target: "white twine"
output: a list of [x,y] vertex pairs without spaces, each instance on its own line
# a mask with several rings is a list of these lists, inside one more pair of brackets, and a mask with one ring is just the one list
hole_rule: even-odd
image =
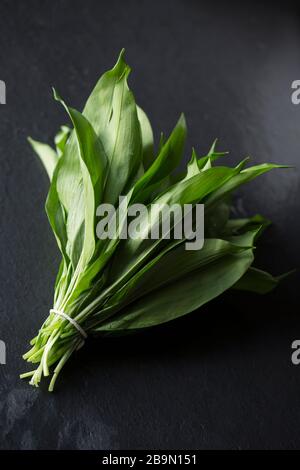
[[88,335],[87,334],[81,326],[72,318],[64,312],[60,310],[54,309],[52,309],[54,308],[50,309],[50,313],[53,313],[59,316],[60,316],[68,321],[80,332],[82,336],[86,339]]

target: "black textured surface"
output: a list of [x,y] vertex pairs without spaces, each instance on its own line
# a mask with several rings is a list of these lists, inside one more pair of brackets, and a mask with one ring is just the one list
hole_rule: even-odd
[[169,131],[181,111],[185,111],[189,127],[189,148],[193,143],[200,152],[207,150],[214,137],[219,137],[221,149],[232,150],[231,164],[250,154],[255,162],[272,161],[293,164],[297,169],[276,172],[262,177],[241,190],[237,202],[241,214],[261,212],[274,221],[258,248],[258,264],[277,273],[299,266],[300,208],[299,187],[300,107],[291,104],[291,81],[300,78],[300,20],[295,7],[284,1],[281,7],[273,2],[157,1],[20,1],[0,1],[0,78],[7,84],[7,104],[0,107],[0,247],[0,338],[7,343],[7,364],[0,366],[0,446],[4,449],[118,449],[296,448],[300,446],[300,367],[291,365],[291,342],[300,337],[299,296],[299,277],[295,274],[274,293],[263,298],[249,295],[228,295],[182,320],[139,336],[89,343],[66,368],[58,383],[57,393],[49,395],[44,388],[38,391],[19,379],[17,375],[27,367],[20,358],[51,306],[53,284],[59,258],[43,209],[47,188],[47,178],[26,142],[27,135],[48,141],[66,118],[52,98],[50,88],[53,84],[71,105],[80,108],[99,75],[113,64],[121,48],[126,47],[128,61],[133,69],[130,83],[140,104],[148,113],[155,129]]

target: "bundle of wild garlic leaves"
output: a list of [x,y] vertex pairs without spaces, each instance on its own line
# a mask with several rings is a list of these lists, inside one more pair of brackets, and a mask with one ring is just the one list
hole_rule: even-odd
[[[27,361],[36,364],[36,369],[21,376],[31,378],[30,383],[37,387],[43,376],[53,374],[48,390],[52,391],[58,375],[70,356],[84,344],[85,336],[138,330],[167,322],[195,310],[232,287],[264,293],[274,287],[279,280],[267,273],[252,267],[254,242],[268,221],[257,215],[248,219],[230,219],[230,196],[237,187],[280,165],[263,164],[246,168],[247,158],[235,167],[213,166],[215,160],[225,154],[216,151],[214,144],[207,155],[199,158],[194,150],[184,175],[175,171],[182,159],[186,133],[185,119],[182,115],[168,139],[162,136],[155,152],[151,126],[146,114],[136,105],[133,94],[128,87],[127,80],[130,69],[125,62],[123,50],[115,66],[100,78],[81,113],[67,106],[54,90],[54,96],[64,107],[72,125],[72,129],[63,125],[55,139],[55,148],[30,139],[32,146],[43,162],[51,182],[46,204],[46,211],[62,257],[55,285],[53,309],[31,342],[32,348],[23,356]],[[205,203],[205,239],[203,248],[197,251],[185,249],[185,241],[172,238],[99,239],[96,234],[96,209],[102,203],[112,203],[119,214],[120,225],[126,217],[128,205],[139,202],[151,206],[154,202],[179,205]],[[142,223],[144,235],[152,230],[146,218]],[[127,195],[127,205],[119,206],[119,195]]]

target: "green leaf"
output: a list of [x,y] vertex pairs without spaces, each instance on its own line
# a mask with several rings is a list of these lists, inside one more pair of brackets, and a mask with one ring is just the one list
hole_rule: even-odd
[[133,94],[128,87],[127,80],[130,70],[129,66],[124,62],[124,49],[120,55],[116,65],[102,76],[96,85],[85,106],[83,113],[93,127],[103,146],[108,159],[108,171],[106,181],[104,197],[104,202],[115,204],[120,194],[123,195],[127,192],[142,162],[143,155],[141,129],[138,117],[136,105]]
[[50,182],[52,179],[53,173],[59,158],[56,152],[48,145],[35,140],[29,137],[28,136],[28,140],[36,154],[38,155],[48,175]]
[[62,155],[64,151],[65,145],[70,134],[71,130],[68,126],[61,126],[61,127],[59,131],[56,135],[54,140],[56,147],[57,154],[60,156]]
[[160,239],[156,240],[149,238],[153,225],[157,224],[159,220],[159,205],[168,205],[169,207],[178,203],[181,207],[185,204],[195,204],[201,202],[204,197],[220,187],[230,178],[235,174],[235,169],[223,167],[217,167],[200,173],[192,177],[187,180],[179,182],[154,201],[158,212],[152,212],[153,216],[150,219],[149,214],[145,214],[141,223],[144,237],[137,239],[128,239],[123,241],[118,248],[118,256],[111,262],[111,270],[109,276],[109,280],[112,284],[119,277],[123,277],[126,272],[131,272],[139,268],[151,254],[164,240]]
[[193,148],[192,152],[192,156],[187,166],[187,172],[185,177],[183,180],[183,181],[188,179],[200,173],[201,169],[200,171],[197,160],[197,156],[195,151]]
[[261,294],[265,294],[271,291],[278,285],[279,279],[266,272],[253,267],[250,267],[246,273],[238,281],[233,287],[234,289],[243,290],[254,292]]
[[224,235],[224,231],[229,221],[230,212],[231,208],[230,203],[230,199],[229,198],[222,200],[214,206],[212,210],[208,211],[205,215],[205,236],[209,238],[213,238],[219,236]]
[[[268,163],[270,164],[263,164],[244,169],[238,174],[228,181],[217,191],[212,194],[207,198],[206,203],[207,207],[209,208],[225,197],[240,186],[273,169],[286,168],[286,166],[274,164]],[[244,164],[245,160],[240,163]]]
[[153,133],[151,125],[149,120],[145,112],[137,105],[137,114],[141,129],[141,133],[143,150],[143,164],[145,171],[149,168],[153,162],[154,158],[154,144]]
[[182,157],[186,136],[186,122],[183,114],[180,118],[168,139],[161,149],[159,154],[153,163],[135,185],[133,195],[134,199],[144,200],[145,196],[140,194],[146,190],[147,194],[151,193],[157,186],[157,184],[162,182],[165,178],[169,176],[178,165]]
[[213,162],[219,158],[228,154],[228,152],[216,152],[216,149],[217,139],[215,139],[207,155],[198,159],[198,165],[199,169],[203,170],[203,171],[209,168],[211,168]]
[[62,159],[60,159],[53,173],[50,187],[46,201],[45,207],[49,222],[54,234],[59,248],[66,262],[67,262],[69,258],[67,254],[67,247],[68,239],[66,225],[66,214],[63,206],[60,200],[57,189],[57,180],[60,169],[62,165]]
[[248,218],[236,219],[232,219],[228,220],[226,225],[223,231],[223,235],[224,237],[241,233],[244,233],[245,231],[254,230],[260,227],[261,229],[258,234],[259,236],[271,223],[269,220],[259,214],[255,215],[255,216]]
[[235,284],[242,275],[247,271],[253,260],[252,252],[250,249],[241,253],[228,255],[223,257],[208,265],[203,269],[195,270],[176,281],[152,292],[144,297],[129,305],[114,319],[108,320],[97,328],[96,331],[101,332],[111,332],[129,330],[133,330],[150,327],[173,320],[195,310],[221,294]]
[[[96,244],[95,237],[95,216],[96,208],[102,199],[104,184],[106,164],[106,156],[99,140],[93,128],[86,118],[77,111],[68,107],[58,95],[54,92],[55,99],[59,101],[64,107],[69,115],[74,127],[78,149],[82,185],[77,194],[73,194],[76,202],[83,201],[85,211],[77,210],[68,213],[67,228],[69,234],[69,238],[76,241],[71,247],[71,253],[70,257],[75,268],[80,259],[81,269],[85,266],[93,256]],[[82,239],[81,243],[77,243],[77,235]]]
[[253,245],[254,233],[243,235],[243,239],[236,240],[229,242],[218,239],[206,239],[203,248],[194,252],[187,250],[182,240],[168,246],[164,249],[133,276],[126,283],[124,278],[118,283],[122,285],[109,299],[106,303],[102,315],[106,317],[106,312],[114,312],[130,302],[162,286],[176,281],[192,271],[202,268],[224,256],[247,250]]

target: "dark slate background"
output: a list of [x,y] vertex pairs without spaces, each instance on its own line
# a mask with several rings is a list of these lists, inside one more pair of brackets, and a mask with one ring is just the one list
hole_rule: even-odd
[[7,104],[0,107],[0,247],[0,338],[7,343],[7,364],[0,366],[0,447],[4,449],[209,449],[300,448],[300,367],[293,366],[290,359],[292,340],[300,338],[299,275],[294,275],[272,294],[265,297],[228,294],[188,317],[135,337],[90,342],[65,369],[54,395],[47,394],[45,387],[37,391],[20,381],[17,374],[27,369],[20,357],[51,307],[53,284],[59,260],[58,253],[43,210],[48,182],[41,166],[26,143],[26,135],[49,141],[66,117],[50,95],[53,84],[73,107],[81,108],[89,92],[101,73],[112,66],[121,48],[126,47],[128,61],[133,69],[130,81],[138,102],[148,113],[156,131],[170,131],[181,111],[185,111],[189,127],[188,149],[194,144],[199,153],[206,151],[215,137],[220,138],[220,149],[233,151],[228,161],[233,164],[250,154],[254,162],[273,161],[295,165],[295,169],[275,172],[262,177],[241,190],[236,201],[241,215],[261,212],[274,221],[257,250],[258,266],[268,268],[277,274],[299,266],[300,208],[299,187],[300,107],[291,103],[291,81],[300,78],[300,18],[293,4],[272,2],[160,1],[31,1],[0,1],[0,78],[7,84]]

